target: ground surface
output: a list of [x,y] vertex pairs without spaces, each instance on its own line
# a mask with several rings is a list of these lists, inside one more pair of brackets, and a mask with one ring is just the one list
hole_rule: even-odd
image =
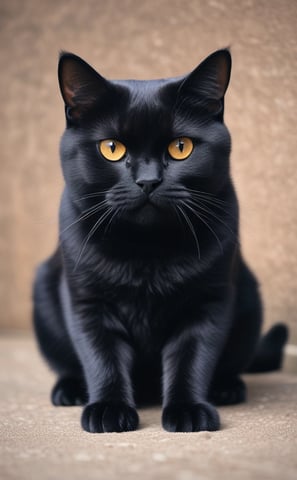
[[100,480],[153,480],[213,480],[218,479],[289,480],[297,478],[297,375],[278,373],[246,377],[249,388],[249,402],[244,405],[219,409],[222,422],[222,430],[218,432],[204,432],[193,434],[168,434],[160,428],[160,408],[140,410],[141,427],[138,431],[121,434],[89,434],[82,431],[79,423],[80,407],[56,408],[49,403],[49,391],[53,381],[53,377],[41,360],[31,337],[2,336],[0,340],[1,388],[0,408],[1,434],[0,478],[4,480],[12,479],[23,480],[93,479]]

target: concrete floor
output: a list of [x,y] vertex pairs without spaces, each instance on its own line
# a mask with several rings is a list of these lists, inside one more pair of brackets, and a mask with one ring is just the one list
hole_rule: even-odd
[[277,373],[246,377],[249,390],[249,403],[240,406],[219,408],[223,430],[216,432],[204,432],[192,434],[171,434],[162,430],[160,424],[161,408],[139,410],[141,425],[139,431],[119,434],[87,434],[80,429],[80,407],[56,408],[49,403],[49,393],[54,378],[42,361],[30,336],[0,336],[1,392],[0,405],[1,439],[0,478],[20,480],[94,479],[99,480],[145,480],[150,479],[167,480],[213,480],[217,479],[292,480],[297,478],[297,374]]

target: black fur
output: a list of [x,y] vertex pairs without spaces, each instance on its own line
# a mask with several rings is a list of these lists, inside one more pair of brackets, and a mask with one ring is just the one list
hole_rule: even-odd
[[[255,354],[261,326],[261,303],[255,278],[241,258],[238,237],[238,205],[229,170],[230,136],[223,122],[224,96],[230,78],[231,58],[228,50],[220,50],[211,55],[186,77],[151,81],[107,81],[80,58],[68,53],[60,55],[59,80],[66,111],[67,126],[61,142],[61,158],[65,184],[60,211],[60,244],[53,256],[39,267],[34,288],[34,324],[41,351],[59,377],[51,395],[54,405],[85,405],[82,416],[82,427],[89,432],[133,431],[138,425],[137,405],[163,399],[163,427],[169,431],[215,430],[219,428],[219,416],[213,404],[234,404],[245,400],[245,386],[239,375],[247,369]],[[128,148],[124,158],[116,162],[105,160],[97,145],[104,139],[117,139]],[[178,137],[190,137],[195,145],[191,155],[183,161],[173,160],[168,153],[169,142]]]

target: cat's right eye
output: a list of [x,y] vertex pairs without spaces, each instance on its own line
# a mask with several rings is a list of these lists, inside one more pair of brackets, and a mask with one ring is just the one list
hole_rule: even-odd
[[106,139],[99,142],[99,150],[103,157],[110,161],[118,161],[122,159],[126,153],[126,146],[117,140],[113,139]]

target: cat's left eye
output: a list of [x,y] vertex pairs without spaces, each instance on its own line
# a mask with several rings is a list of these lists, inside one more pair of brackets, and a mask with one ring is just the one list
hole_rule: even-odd
[[189,157],[192,152],[194,147],[193,142],[190,138],[186,137],[181,137],[174,140],[170,143],[168,147],[168,151],[171,157],[176,160],[183,160]]
[[99,142],[99,150],[103,157],[110,161],[118,161],[122,159],[126,153],[126,148],[124,144],[123,144],[117,140],[113,139],[107,139]]

